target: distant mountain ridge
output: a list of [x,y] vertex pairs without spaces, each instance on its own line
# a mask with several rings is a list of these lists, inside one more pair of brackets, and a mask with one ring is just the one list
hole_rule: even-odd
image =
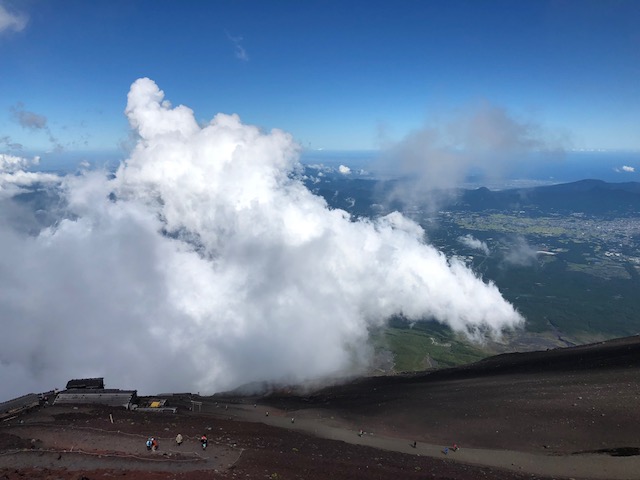
[[[485,187],[474,189],[459,189],[454,201],[441,206],[442,209],[464,211],[484,211],[488,210],[511,211],[522,211],[534,215],[559,213],[564,214],[579,213],[620,217],[640,215],[640,182],[611,183],[593,179],[586,179],[581,181],[544,186],[498,190],[491,190]],[[331,207],[344,209],[355,215],[375,216],[381,212],[374,205],[386,205],[386,210],[403,210],[402,200],[393,195],[394,200],[389,203],[390,193],[402,190],[404,181],[400,179],[384,181],[367,178],[353,178],[338,174],[326,174],[321,177],[308,177],[306,183],[309,189],[325,198]]]
[[610,183],[599,180],[588,179],[575,182],[546,186],[492,191],[484,187],[473,190],[462,190],[457,200],[451,207],[458,209],[475,211],[490,210],[524,210],[528,213],[535,211],[542,213],[572,213],[581,212],[587,214],[610,215],[619,215],[640,214],[640,183],[636,182],[616,183]]

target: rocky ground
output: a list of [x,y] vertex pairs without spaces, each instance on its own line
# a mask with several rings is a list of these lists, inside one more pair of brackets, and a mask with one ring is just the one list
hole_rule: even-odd
[[[271,479],[414,479],[517,479],[568,478],[633,479],[640,470],[640,410],[636,408],[640,399],[640,341],[639,337],[587,347],[536,353],[499,356],[472,366],[429,374],[368,378],[303,395],[289,391],[254,397],[226,395],[194,398],[203,402],[199,413],[185,408],[194,397],[180,396],[168,399],[179,406],[177,414],[159,414],[98,407],[44,407],[0,423],[0,479],[95,479],[99,478],[162,479],[252,478]],[[144,442],[149,435],[160,439],[159,451],[147,452]],[[211,442],[204,452],[197,440],[205,432]],[[180,447],[173,440],[178,432],[186,438]],[[456,442],[461,449],[443,453]]]

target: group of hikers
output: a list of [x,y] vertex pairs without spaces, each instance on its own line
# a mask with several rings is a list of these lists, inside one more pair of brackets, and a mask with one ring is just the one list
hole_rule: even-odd
[[442,451],[442,453],[446,455],[451,451],[455,452],[459,450],[459,446],[455,443],[452,443],[454,444],[450,447],[445,447]]
[[154,451],[158,449],[158,442],[155,437],[148,437],[147,441],[146,442],[146,446],[147,450],[151,451],[152,450]]
[[[148,437],[146,442],[146,446],[147,450],[152,451],[156,451],[158,448],[158,440],[154,437]],[[201,446],[203,450],[207,447],[208,443],[208,439],[205,433],[200,438]],[[181,446],[184,440],[182,435],[179,432],[175,438],[175,442],[177,446]]]
[[[442,451],[443,454],[447,455],[451,451],[456,452],[461,448],[455,443],[453,443],[451,447],[445,447]],[[358,434],[359,437],[361,437],[367,433],[362,429],[359,429]],[[412,448],[417,448],[418,444],[417,445],[417,441],[414,440],[413,442],[409,444]],[[292,424],[294,420],[292,417]]]

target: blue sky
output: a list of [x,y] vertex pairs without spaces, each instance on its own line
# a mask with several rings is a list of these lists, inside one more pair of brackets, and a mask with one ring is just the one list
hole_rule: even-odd
[[62,152],[118,150],[128,140],[129,128],[123,113],[130,84],[140,77],[153,78],[172,103],[188,105],[204,123],[218,112],[238,113],[245,123],[289,131],[305,148],[339,150],[377,149],[382,138],[399,140],[412,131],[483,102],[505,109],[515,119],[539,125],[548,133],[566,138],[569,148],[640,150],[640,1],[544,1],[272,1],[0,0],[0,153],[46,151],[56,148]]

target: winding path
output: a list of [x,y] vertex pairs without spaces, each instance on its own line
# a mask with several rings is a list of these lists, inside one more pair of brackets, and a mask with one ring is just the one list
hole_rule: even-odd
[[[464,447],[455,452],[449,450],[446,458],[453,461],[545,476],[589,479],[618,480],[638,480],[640,471],[640,456],[616,457],[598,454],[560,455],[543,455],[507,450],[494,450]],[[366,432],[361,436],[354,430],[341,426],[339,422],[320,418],[313,418],[304,411],[295,412],[295,422],[291,421],[292,413],[279,411],[272,407],[260,406],[232,405],[225,411],[225,415],[248,421],[261,422],[268,425],[295,430],[323,438],[408,454],[444,458],[443,446],[418,442],[414,449],[412,439],[403,439]]]

